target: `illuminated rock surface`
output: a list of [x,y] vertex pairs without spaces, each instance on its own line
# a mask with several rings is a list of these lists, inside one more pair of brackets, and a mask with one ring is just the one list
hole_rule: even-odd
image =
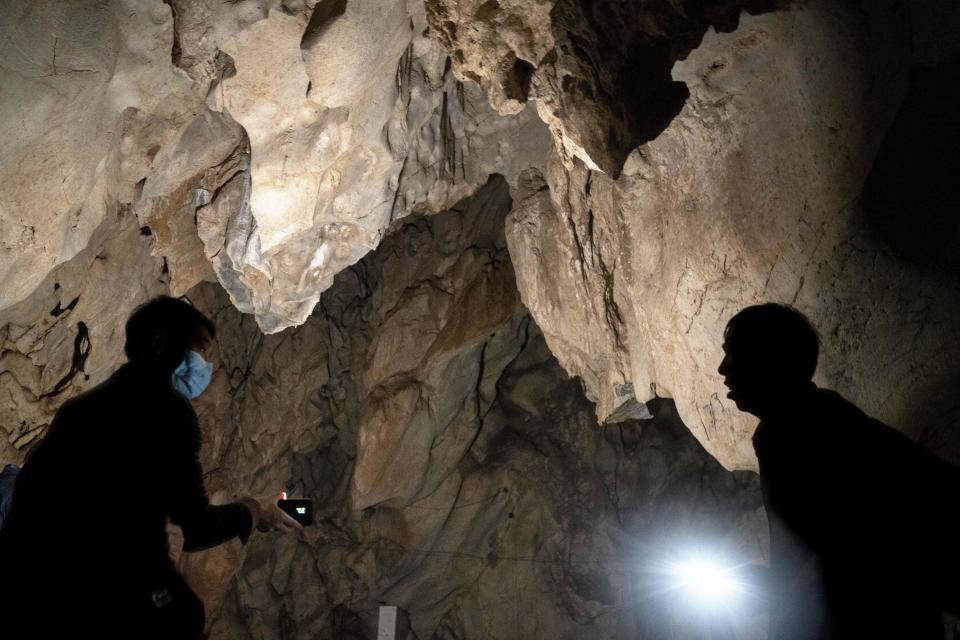
[[[755,467],[750,439],[756,420],[733,407],[716,369],[722,358],[722,333],[727,320],[744,305],[769,300],[792,303],[810,316],[824,343],[818,382],[844,393],[870,413],[940,447],[949,439],[952,457],[960,451],[949,434],[956,425],[959,398],[949,390],[958,379],[960,291],[956,277],[956,214],[937,209],[951,205],[925,202],[925,224],[946,225],[943,236],[917,231],[924,260],[906,260],[873,228],[873,210],[861,206],[861,193],[880,145],[908,89],[908,41],[897,13],[880,7],[863,14],[834,3],[809,3],[808,8],[743,18],[737,32],[712,35],[672,72],[692,93],[680,114],[658,138],[634,151],[617,181],[577,163],[571,170],[554,158],[544,171],[532,170],[521,179],[507,233],[522,297],[566,371],[581,377],[602,421],[634,394],[643,402],[656,393],[676,399],[680,415],[708,450],[731,469]],[[897,186],[896,191],[915,189],[918,201],[930,181]],[[916,213],[909,203],[898,215],[907,221]]]
[[[706,541],[745,559],[760,560],[764,553],[763,518],[755,475],[727,472],[705,452],[666,404],[655,420],[600,427],[578,381],[564,374],[520,302],[503,231],[510,202],[505,181],[498,178],[453,210],[431,217],[414,216],[397,226],[376,251],[339,275],[311,318],[296,329],[264,337],[252,317],[239,314],[220,287],[207,283],[190,290],[189,297],[217,320],[218,332],[214,382],[197,404],[205,434],[204,461],[208,487],[218,500],[240,493],[274,495],[282,488],[317,501],[317,525],[300,536],[255,536],[246,550],[234,543],[208,553],[188,554],[183,570],[208,604],[214,638],[274,637],[277,628],[297,638],[372,638],[379,601],[404,608],[418,637],[466,638],[481,627],[494,637],[614,638],[682,620],[660,603],[639,599],[632,581],[645,569],[656,569],[665,556]],[[121,247],[151,268],[136,277],[162,291],[167,283],[159,261],[145,256],[149,240],[133,226],[110,228],[96,257],[82,254],[56,271],[62,296],[81,295],[78,304],[37,325],[43,340],[30,342],[36,364],[25,362],[20,369],[38,374],[42,363],[72,355],[71,327],[90,326],[85,366],[57,398],[32,406],[38,420],[64,398],[101,379],[121,351],[117,338],[99,329],[100,320],[115,328],[141,297],[114,301],[113,309],[83,304],[93,291],[77,289],[76,274],[92,269],[91,286],[114,286],[112,278],[132,274],[128,261],[111,262]],[[46,318],[57,297],[53,295],[17,309],[21,317]],[[4,391],[18,389],[4,376]]]
[[[302,323],[334,276],[377,245],[390,222],[413,211],[440,211],[473,192],[495,172],[514,179],[521,169],[540,164],[550,143],[548,132],[530,107],[510,119],[495,115],[478,87],[457,82],[439,45],[421,35],[426,26],[422,5],[400,1],[381,3],[337,3],[239,2],[235,3],[123,0],[104,7],[103,3],[14,2],[14,19],[6,21],[0,71],[15,90],[4,96],[0,133],[11,142],[0,179],[2,309],[28,295],[51,268],[83,248],[102,219],[131,205],[143,225],[158,226],[156,253],[168,258],[174,293],[184,292],[199,281],[218,279],[241,311],[255,314],[261,327],[269,333]],[[40,147],[59,149],[54,157],[34,152]]]
[[740,307],[763,299],[794,303],[820,327],[824,348],[819,379],[951,459],[959,460],[960,300],[955,178],[946,170],[960,145],[947,113],[927,110],[932,96],[957,85],[959,11],[933,2],[796,2],[692,2],[683,16],[668,3],[620,14],[614,1],[134,0],[59,2],[11,0],[0,29],[0,290],[0,462],[20,462],[62,401],[103,380],[121,361],[123,321],[134,307],[157,293],[186,294],[219,322],[217,373],[201,403],[208,482],[218,500],[243,492],[274,496],[281,488],[317,500],[319,525],[299,537],[256,536],[252,543],[189,556],[183,568],[208,605],[213,638],[371,638],[378,602],[400,605],[420,638],[666,638],[678,635],[660,603],[633,604],[631,572],[693,529],[751,561],[763,558],[765,526],[753,474],[723,470],[753,468],[753,423],[731,407],[716,371],[724,323]]

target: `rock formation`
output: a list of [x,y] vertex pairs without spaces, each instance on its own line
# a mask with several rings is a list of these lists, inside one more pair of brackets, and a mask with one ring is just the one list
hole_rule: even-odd
[[[844,393],[871,413],[956,456],[957,396],[948,391],[957,381],[960,338],[952,319],[960,310],[960,295],[947,244],[956,227],[956,215],[929,208],[946,232],[925,264],[907,261],[867,223],[872,212],[862,206],[861,193],[884,135],[904,98],[910,73],[909,33],[903,29],[902,8],[879,4],[864,13],[841,3],[810,2],[791,11],[744,17],[734,34],[707,34],[702,45],[674,67],[673,76],[687,85],[691,95],[680,113],[657,139],[634,150],[617,181],[576,161],[571,169],[557,158],[523,176],[508,226],[508,239],[523,299],[566,371],[582,377],[602,421],[635,395],[643,402],[656,394],[676,398],[682,418],[709,451],[730,468],[752,468],[755,463],[749,437],[756,423],[727,402],[718,367],[724,324],[741,306],[767,300],[791,303],[809,315],[822,334],[823,350],[818,381]],[[929,181],[895,186],[908,199],[925,190]],[[940,152],[937,162],[949,163],[950,152]]]
[[[724,471],[700,446],[666,402],[652,421],[599,426],[578,381],[565,375],[520,302],[503,230],[511,204],[505,180],[496,177],[473,197],[444,214],[399,220],[376,251],[339,275],[306,324],[278,334],[263,335],[253,317],[240,314],[219,286],[201,282],[187,296],[218,322],[217,369],[210,388],[197,403],[205,435],[204,456],[208,488],[219,501],[241,493],[272,496],[282,489],[317,501],[317,525],[298,536],[256,535],[246,549],[236,543],[208,552],[187,555],[182,568],[207,603],[213,637],[372,638],[378,603],[387,602],[403,608],[417,637],[465,638],[481,628],[493,637],[608,638],[683,626],[671,609],[637,595],[637,576],[691,544],[712,544],[744,560],[760,560],[764,553],[764,523],[755,476]],[[60,288],[14,307],[23,329],[8,323],[4,362],[23,362],[1,378],[5,395],[21,394],[15,411],[38,421],[16,444],[21,446],[43,429],[57,403],[103,378],[120,357],[118,328],[135,303],[170,286],[161,261],[147,256],[150,241],[129,211],[123,221],[101,229],[94,256],[82,253],[53,272]],[[116,287],[118,277],[138,284],[136,296],[103,304],[96,287]],[[60,394],[37,401],[28,376],[47,377]],[[53,382],[54,362],[71,356],[76,369],[64,383]],[[130,262],[151,267],[136,272]]]
[[[769,300],[791,303],[809,315],[822,334],[823,350],[818,380],[947,457],[959,462],[960,263],[955,166],[960,134],[952,124],[958,73],[960,8],[939,0],[704,0],[624,3],[617,0],[9,0],[0,38],[0,332],[0,462],[21,462],[62,401],[103,380],[122,360],[123,321],[136,305],[159,293],[186,295],[219,325],[214,384],[197,404],[204,428],[207,481],[217,501],[243,492],[270,497],[282,488],[317,501],[317,525],[298,536],[266,536],[185,558],[182,568],[207,603],[212,638],[373,638],[377,604],[398,605],[420,639],[684,637],[682,616],[661,600],[638,597],[638,575],[695,531],[743,560],[763,559],[765,535],[750,438],[755,422],[731,407],[717,372],[724,324],[741,306]],[[764,637],[747,619],[741,637]]]
[[155,295],[169,292],[169,275],[162,260],[150,256],[152,239],[141,232],[132,213],[128,212],[120,219],[110,216],[95,230],[87,247],[51,271],[30,297],[4,311],[0,323],[0,400],[0,456],[7,462],[22,463],[26,448],[44,432],[57,408],[65,400],[102,381],[123,362],[124,322],[135,306]]
[[[254,313],[265,332],[302,324],[334,276],[377,245],[390,222],[413,211],[440,211],[473,192],[494,172],[511,177],[541,161],[550,136],[531,109],[504,119],[491,110],[478,87],[457,82],[439,45],[426,38],[423,5],[396,0],[386,3],[320,3],[128,0],[109,3],[14,2],[0,54],[5,83],[18,89],[4,101],[3,134],[12,142],[0,193],[4,240],[0,277],[9,282],[0,298],[0,310],[25,298],[52,267],[72,257],[88,243],[94,228],[120,205],[133,204],[144,226],[161,226],[155,251],[168,259],[174,292],[182,293],[201,280],[219,280],[241,312]],[[53,160],[33,153],[42,146],[62,149]],[[55,183],[56,195],[51,200],[46,189]]]
[[665,405],[657,420],[600,428],[576,381],[562,372],[519,302],[503,235],[503,219],[510,206],[504,182],[497,178],[463,206],[440,215],[403,222],[374,253],[338,276],[311,318],[299,328],[261,339],[255,327],[214,294],[222,345],[232,344],[202,412],[211,443],[209,467],[218,469],[218,487],[247,486],[263,495],[285,489],[318,500],[320,524],[301,537],[255,539],[215,618],[211,637],[372,637],[379,601],[402,607],[417,638],[467,638],[481,630],[495,638],[621,637],[636,625],[635,614],[650,626],[663,614],[643,602],[631,602],[631,572],[683,548],[677,534],[692,531],[751,560],[762,557],[762,524],[756,480],[749,474],[729,474],[711,459]]

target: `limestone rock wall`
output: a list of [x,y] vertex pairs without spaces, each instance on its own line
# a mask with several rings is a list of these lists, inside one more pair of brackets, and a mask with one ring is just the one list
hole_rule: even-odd
[[[710,35],[672,72],[691,92],[682,110],[659,137],[633,151],[617,181],[578,162],[571,168],[558,157],[522,177],[508,226],[508,239],[522,297],[566,370],[582,378],[602,420],[635,395],[641,401],[656,395],[676,398],[680,414],[706,448],[729,468],[752,468],[755,463],[749,439],[756,422],[727,402],[718,367],[725,322],[744,305],[771,300],[794,304],[811,317],[824,342],[818,381],[845,394],[865,409],[936,448],[941,454],[956,458],[957,383],[960,340],[955,321],[960,301],[955,265],[955,188],[936,168],[956,156],[936,145],[933,157],[926,157],[927,136],[915,135],[885,157],[907,153],[922,169],[892,173],[888,160],[881,176],[889,197],[865,196],[864,189],[885,135],[895,118],[934,122],[905,102],[912,73],[908,8],[894,3],[874,3],[867,9],[843,3],[808,2],[787,11],[744,17],[737,32]],[[922,261],[900,251],[905,244],[924,253]],[[896,217],[878,225],[877,216],[895,210]],[[950,81],[920,85],[949,91]],[[939,135],[955,141],[949,128]],[[921,173],[939,178],[910,179]]]
[[27,298],[54,268],[86,248],[103,221],[116,211],[119,202],[131,202],[137,184],[150,160],[190,108],[190,82],[171,65],[170,53],[173,41],[168,8],[157,0],[121,0],[109,3],[12,0],[4,3],[4,19],[0,25],[0,133],[5,145],[0,174],[0,310]]
[[479,87],[457,82],[440,45],[422,36],[426,26],[422,4],[402,0],[346,2],[118,0],[114,2],[10,2],[0,59],[5,90],[0,126],[9,147],[0,177],[1,309],[27,297],[51,269],[83,249],[102,220],[121,205],[132,205],[144,226],[158,227],[156,254],[168,259],[174,293],[183,293],[202,280],[219,280],[241,311],[254,314],[265,332],[302,324],[334,276],[377,245],[389,224],[413,211],[440,211],[473,192],[495,172],[511,177],[541,161],[550,136],[531,108],[505,119],[490,109]]
[[[379,602],[401,606],[417,638],[549,638],[682,637],[682,618],[663,603],[640,597],[633,582],[640,572],[690,544],[712,543],[747,561],[762,559],[765,527],[755,476],[725,472],[690,435],[667,403],[653,422],[630,421],[601,428],[578,383],[562,371],[519,301],[502,228],[510,203],[505,183],[499,178],[452,212],[401,222],[376,251],[340,275],[305,325],[265,337],[214,289],[202,287],[194,297],[218,318],[221,365],[200,405],[208,439],[209,482],[226,493],[239,488],[268,496],[283,489],[316,500],[319,524],[299,536],[259,536],[242,552],[232,548],[191,557],[186,570],[208,600],[214,638],[373,638]],[[746,620],[743,633],[756,633],[755,621]],[[696,541],[681,537],[697,530]]]
[[568,0],[426,0],[431,33],[449,50],[457,76],[479,83],[487,92],[491,103],[500,113],[516,113],[528,100],[535,101],[539,115],[550,127],[559,154],[569,166],[575,157],[588,166],[617,177],[628,154],[639,145],[656,137],[679,112],[689,94],[684,83],[671,77],[671,66],[697,47],[709,28],[725,32],[735,30],[742,12],[760,13],[791,5],[777,0],[698,0],[683,3],[667,2],[628,3],[602,0],[587,3]]
[[151,297],[169,291],[169,274],[161,259],[150,257],[151,238],[142,234],[131,212],[119,217],[111,215],[94,231],[86,248],[51,271],[31,296],[0,313],[0,458],[6,462],[22,463],[27,447],[44,433],[56,410],[63,401],[104,380],[123,362],[124,322],[134,308]]
[[[218,326],[213,383],[197,403],[205,438],[203,453],[207,484],[216,502],[244,494],[272,496],[282,489],[317,501],[317,524],[300,535],[256,535],[245,549],[236,541],[212,551],[186,555],[181,568],[207,604],[213,638],[373,638],[379,602],[401,606],[417,638],[465,638],[481,631],[493,638],[683,637],[683,615],[638,591],[643,573],[691,545],[712,544],[742,561],[763,559],[765,525],[755,476],[724,471],[694,439],[667,402],[652,421],[600,426],[579,382],[563,372],[521,303],[503,229],[512,203],[504,179],[495,178],[470,199],[439,215],[399,220],[377,250],[338,276],[307,323],[282,333],[264,336],[253,317],[239,313],[219,284],[201,283],[188,292],[189,299],[215,318]],[[57,268],[36,294],[3,313],[4,350],[0,389],[11,402],[5,421],[4,459],[18,461],[63,400],[102,380],[122,359],[122,324],[134,305],[169,288],[170,275],[131,211],[99,228],[87,250]],[[758,637],[757,620],[744,620],[744,637]],[[104,299],[104,290],[128,293]]]
[[[812,315],[826,338],[821,381],[837,387],[868,410],[955,455],[960,449],[945,436],[958,410],[942,391],[956,380],[950,360],[960,347],[949,319],[957,309],[954,217],[947,194],[928,179],[905,181],[904,192],[931,194],[913,203],[883,191],[916,173],[908,167],[950,165],[953,133],[910,129],[910,122],[950,119],[945,113],[915,117],[881,145],[910,88],[925,96],[914,62],[930,65],[934,88],[956,84],[937,70],[959,51],[946,26],[960,19],[936,0],[908,3],[714,1],[648,4],[635,11],[615,2],[426,0],[418,1],[170,0],[61,3],[11,0],[0,63],[4,89],[0,126],[9,151],[0,173],[0,310],[38,294],[53,268],[86,249],[105,220],[133,211],[169,274],[169,290],[178,296],[203,281],[219,281],[237,310],[254,315],[262,332],[275,332],[304,322],[336,275],[378,245],[390,226],[411,212],[439,212],[475,192],[495,172],[513,185],[516,204],[508,235],[522,297],[566,371],[581,377],[602,421],[644,416],[643,402],[658,394],[676,397],[681,415],[711,452],[730,468],[751,468],[750,421],[731,410],[715,373],[723,324],[738,307],[764,299],[793,302]],[[924,150],[903,149],[912,140],[941,139],[933,164]],[[910,222],[913,209],[941,213]]]
[[682,614],[654,599],[637,598],[636,572],[687,542],[677,532],[695,530],[745,561],[763,558],[764,526],[754,475],[730,469],[751,469],[751,422],[727,403],[717,369],[724,323],[743,305],[770,299],[793,303],[812,317],[825,343],[819,380],[953,460],[960,460],[956,389],[960,348],[956,188],[948,171],[960,142],[936,93],[956,85],[958,10],[932,0],[860,2],[723,0],[645,3],[557,0],[133,0],[9,1],[0,28],[0,270],[0,457],[18,463],[63,400],[102,380],[121,362],[123,321],[137,304],[158,293],[184,294],[216,318],[220,330],[213,385],[198,404],[205,432],[204,460],[215,499],[288,492],[316,499],[318,525],[299,536],[268,536],[185,558],[182,568],[208,604],[212,638],[371,638],[378,602],[400,605],[419,639],[684,637]]

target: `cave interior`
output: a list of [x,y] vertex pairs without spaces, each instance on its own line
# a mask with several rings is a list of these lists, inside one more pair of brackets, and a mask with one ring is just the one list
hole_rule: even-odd
[[[790,304],[808,316],[822,338],[816,384],[833,389],[951,463],[960,464],[960,161],[960,5],[944,0],[591,0],[5,0],[0,37],[0,372],[0,463],[21,464],[63,403],[104,381],[123,363],[124,321],[137,306],[158,295],[182,296],[217,323],[212,384],[194,403],[202,429],[205,484],[214,502],[285,492],[315,502],[314,524],[295,534],[266,533],[182,557],[177,567],[204,602],[210,639],[376,639],[383,606],[397,607],[397,640],[767,639],[767,614],[760,605],[724,617],[722,633],[684,606],[655,576],[666,561],[698,548],[738,564],[770,562],[768,525],[751,437],[758,421],[728,401],[719,366],[726,321],[743,306],[769,301]],[[944,614],[946,637],[960,639],[960,619]]]

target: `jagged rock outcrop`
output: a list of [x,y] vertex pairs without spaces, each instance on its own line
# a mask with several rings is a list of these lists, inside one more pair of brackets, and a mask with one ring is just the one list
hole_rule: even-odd
[[[2,65],[7,93],[0,130],[11,145],[0,179],[2,308],[26,297],[52,267],[80,252],[101,220],[120,205],[133,204],[143,226],[158,227],[156,254],[168,258],[173,292],[183,293],[199,281],[218,279],[241,311],[254,314],[269,333],[303,322],[335,275],[378,244],[390,222],[414,211],[439,211],[470,195],[495,172],[514,178],[522,168],[539,165],[550,136],[531,108],[505,119],[489,108],[480,88],[456,81],[441,46],[423,36],[425,17],[420,3],[304,2],[270,0],[229,3],[206,1],[118,0],[112,3],[16,3],[5,25]],[[58,148],[55,159],[36,152],[37,148]]]
[[731,407],[716,373],[724,323],[742,305],[770,299],[794,303],[818,324],[825,344],[820,380],[954,460],[960,460],[957,435],[960,289],[954,195],[946,168],[959,145],[932,95],[955,82],[956,12],[936,10],[936,0],[859,2],[730,0],[644,3],[560,0],[134,0],[14,1],[0,27],[0,128],[7,150],[0,174],[0,458],[18,463],[62,401],[103,380],[121,361],[123,322],[135,305],[158,293],[184,294],[216,318],[219,328],[214,383],[197,405],[204,428],[207,481],[216,500],[289,491],[316,499],[318,525],[296,536],[263,536],[185,558],[182,568],[208,604],[212,638],[371,638],[378,602],[399,605],[420,639],[683,637],[683,622],[661,600],[637,598],[634,570],[690,541],[679,534],[692,531],[749,561],[763,557],[765,525],[755,475],[731,469],[752,469],[751,421]]
[[400,222],[375,252],[341,274],[304,326],[265,337],[209,286],[191,294],[218,318],[222,364],[200,406],[208,437],[209,482],[221,490],[274,494],[282,488],[318,501],[318,525],[299,536],[256,538],[245,552],[239,572],[224,594],[223,578],[240,558],[234,548],[191,558],[188,572],[210,598],[213,637],[372,638],[380,601],[401,606],[418,638],[468,638],[480,629],[493,638],[615,638],[634,632],[664,639],[656,630],[681,624],[664,613],[663,603],[632,601],[632,572],[686,547],[681,532],[698,531],[698,541],[729,547],[745,560],[762,557],[764,526],[755,476],[727,472],[711,459],[665,404],[656,420],[600,428],[578,382],[562,372],[519,302],[503,234],[503,219],[511,202],[499,178],[452,212]]
[[133,215],[128,212],[120,218],[110,216],[95,230],[86,248],[51,271],[30,297],[0,313],[0,461],[21,463],[28,446],[42,435],[60,404],[83,390],[103,381],[123,362],[124,322],[134,308],[154,295],[168,292],[169,275],[162,260],[150,256],[151,238],[142,234]]
[[516,113],[529,100],[535,100],[540,117],[549,125],[559,154],[569,167],[574,159],[617,178],[628,155],[639,145],[656,138],[680,111],[689,94],[683,83],[671,78],[671,67],[697,47],[709,28],[725,32],[736,30],[742,11],[758,14],[787,6],[791,3],[775,0],[698,0],[684,3],[666,2],[636,3],[600,0],[586,3],[575,0],[425,0],[431,32],[448,50],[459,78],[477,82],[486,90],[491,103],[501,114]]
[[115,2],[63,2],[39,0],[14,0],[4,5],[4,19],[0,25],[0,135],[5,143],[0,175],[0,310],[21,301],[37,288],[55,266],[69,260],[87,247],[102,222],[116,212],[119,203],[132,201],[137,184],[157,151],[183,122],[184,112],[191,108],[190,83],[169,62],[174,37],[169,27],[169,9],[158,0],[119,0]]
[[571,169],[555,158],[545,170],[525,173],[508,226],[508,239],[523,299],[566,371],[581,377],[603,420],[634,393],[643,402],[655,393],[676,398],[680,414],[706,448],[729,468],[752,468],[750,438],[755,422],[728,402],[717,368],[725,323],[741,307],[768,299],[794,304],[810,315],[824,342],[819,381],[841,391],[868,411],[955,457],[960,448],[950,434],[957,416],[956,383],[960,341],[953,318],[960,310],[960,294],[955,277],[935,259],[923,265],[905,260],[870,227],[859,199],[877,150],[904,97],[910,72],[909,31],[900,5],[879,3],[863,10],[843,3],[809,2],[790,11],[743,18],[736,33],[707,35],[702,45],[674,67],[673,76],[687,85],[692,95],[678,116],[657,139],[638,148],[629,158],[618,181],[578,163]]
[[[317,525],[298,536],[257,535],[246,549],[236,542],[209,552],[187,555],[182,568],[209,606],[213,637],[371,638],[380,601],[402,606],[419,637],[467,638],[478,628],[497,638],[621,637],[626,632],[668,637],[656,630],[681,624],[660,602],[637,598],[633,572],[685,547],[679,532],[698,531],[698,540],[729,549],[743,560],[760,559],[764,553],[763,520],[755,476],[725,472],[697,443],[667,404],[654,420],[600,427],[578,381],[564,374],[520,303],[503,231],[510,202],[506,183],[498,177],[472,198],[445,214],[398,221],[379,249],[340,275],[312,317],[300,328],[264,336],[252,316],[239,314],[219,285],[202,282],[187,294],[219,324],[212,386],[197,403],[205,434],[206,481],[216,501],[245,493],[272,496],[282,488],[317,501]],[[130,212],[100,229],[89,249],[57,268],[42,290],[4,314],[3,394],[16,400],[4,418],[28,417],[10,461],[43,430],[59,403],[104,378],[121,361],[123,320],[137,302],[170,286],[163,261],[149,256],[151,241]],[[108,299],[98,294],[104,290],[128,292]]]

